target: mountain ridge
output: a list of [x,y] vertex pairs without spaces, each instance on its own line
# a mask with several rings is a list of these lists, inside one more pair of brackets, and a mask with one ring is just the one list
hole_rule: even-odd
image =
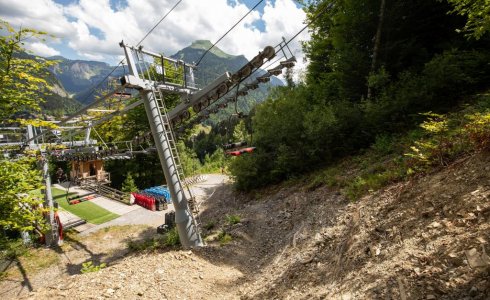
[[[52,56],[47,59],[60,61],[52,69],[53,74],[62,85],[62,89],[83,105],[89,104],[94,100],[97,93],[93,93],[94,86],[102,82],[101,87],[107,86],[108,81],[117,80],[124,74],[124,68],[120,66],[116,67],[112,66],[105,62],[75,59],[75,60],[70,59],[60,56]],[[206,55],[202,60],[195,73],[196,77],[196,83],[200,86],[204,86],[227,71],[232,73],[235,72],[248,62],[244,55],[234,55],[228,54],[215,45]],[[190,63],[198,61],[205,52],[208,49],[213,45],[209,40],[197,40],[170,56],[175,59],[183,60]],[[259,96],[254,98],[263,98],[267,94],[269,86],[283,85],[282,81],[275,77],[271,77],[271,83],[261,87]],[[243,107],[245,110],[249,110],[255,104],[251,102],[261,102],[250,100],[248,104]],[[259,74],[266,71],[261,70]],[[111,76],[106,76],[112,72]]]

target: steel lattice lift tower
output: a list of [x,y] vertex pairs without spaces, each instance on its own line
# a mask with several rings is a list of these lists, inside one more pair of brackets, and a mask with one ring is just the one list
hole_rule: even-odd
[[[192,92],[189,88],[193,83],[192,78],[188,78],[188,74],[192,74],[192,66],[185,65],[182,61],[178,61],[156,54],[133,48],[121,42],[121,46],[124,50],[130,74],[121,79],[122,84],[137,89],[143,101],[155,144],[175,209],[175,222],[183,248],[203,246],[203,243],[197,225],[190,210],[181,181],[183,174],[182,168],[177,151],[175,137],[172,130],[171,121],[168,116],[164,101],[164,93],[172,93],[187,97]],[[182,77],[165,79],[167,66],[175,66],[174,72],[182,70]],[[150,61],[143,60],[145,56],[149,57]]]
[[[238,96],[247,94],[247,90],[252,90],[258,88],[258,84],[269,81],[270,76],[280,74],[283,68],[288,68],[293,66],[296,60],[294,56],[289,57],[284,53],[285,60],[280,62],[277,66],[262,73],[247,83],[246,80],[263,65],[265,61],[270,61],[276,54],[275,47],[267,46],[240,69],[234,73],[226,72],[201,89],[196,87],[194,73],[196,66],[155,53],[145,50],[142,46],[133,47],[122,42],[120,44],[124,51],[128,68],[128,73],[120,79],[121,85],[92,103],[60,121],[58,125],[64,125],[77,119],[92,108],[102,104],[114,95],[128,89],[133,89],[137,90],[141,99],[89,122],[80,129],[86,129],[86,136],[85,141],[71,142],[62,142],[73,147],[87,147],[97,142],[90,140],[90,129],[97,125],[102,123],[117,115],[122,114],[140,105],[144,104],[154,142],[175,209],[175,222],[182,246],[186,248],[203,246],[203,242],[198,229],[198,225],[189,207],[189,201],[192,197],[189,189],[189,200],[183,188],[182,181],[185,177],[177,149],[176,139],[172,128],[191,118],[191,109],[194,113],[194,118],[179,129],[188,128],[208,117],[210,113],[214,113],[225,107],[227,102],[236,101]],[[53,203],[50,191],[50,183],[46,160],[44,160],[43,171],[46,187],[46,205],[53,211]],[[35,136],[28,127],[28,140],[20,144],[37,148],[33,143],[50,131],[48,129]],[[178,95],[181,100],[177,106],[168,111],[165,103],[165,95]],[[52,225],[52,242],[57,239],[56,228]],[[49,224],[53,225],[53,214],[49,213]],[[277,47],[284,52],[283,48],[288,46],[281,43]],[[237,91],[230,96],[235,86]],[[223,99],[221,104],[216,104],[219,99]],[[130,144],[129,152],[133,151]],[[71,132],[70,137],[75,133]]]

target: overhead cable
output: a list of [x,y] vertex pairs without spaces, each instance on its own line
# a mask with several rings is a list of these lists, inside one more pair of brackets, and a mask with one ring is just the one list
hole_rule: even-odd
[[261,0],[253,7],[238,21],[223,35],[210,47],[206,50],[195,65],[198,66],[202,60],[211,49],[218,43],[230,32],[247,16],[259,5],[265,0]]
[[[119,66],[123,63],[124,59],[122,59],[99,83],[92,88],[91,87],[91,92],[85,97],[80,102],[84,103],[95,91],[97,89],[112,75]],[[162,21],[184,0],[179,0],[159,21],[152,27],[138,43],[137,46],[138,46],[152,33],[155,28],[159,26]]]
[[162,18],[154,25],[154,27],[149,30],[149,31],[138,43],[136,47],[140,45],[153,31],[156,27],[158,27],[161,22],[179,5],[183,0],[179,0]]

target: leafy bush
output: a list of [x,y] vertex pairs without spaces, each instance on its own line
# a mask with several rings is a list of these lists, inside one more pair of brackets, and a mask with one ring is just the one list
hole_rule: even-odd
[[94,265],[92,261],[87,261],[89,262],[82,263],[82,267],[81,272],[83,274],[92,272],[96,272],[106,267],[106,263],[102,263],[98,265]]
[[204,227],[206,230],[210,230],[214,228],[216,224],[217,223],[213,220],[210,221],[204,225]]
[[241,222],[241,220],[240,216],[236,215],[226,215],[226,219],[229,225],[232,225],[237,224]]
[[170,247],[180,245],[180,240],[176,226],[166,233],[164,234],[163,241],[164,245]]
[[221,231],[218,235],[218,239],[220,243],[221,247],[222,246],[229,243],[233,240],[232,236],[225,232],[226,231]]
[[476,149],[481,150],[486,150],[490,149],[490,112],[485,113],[478,113],[471,115],[467,115],[467,118],[471,121],[465,126],[465,130],[471,143],[473,144]]
[[125,192],[129,193],[130,192],[136,192],[138,191],[138,187],[136,185],[132,176],[130,172],[128,172],[122,186],[122,191]]

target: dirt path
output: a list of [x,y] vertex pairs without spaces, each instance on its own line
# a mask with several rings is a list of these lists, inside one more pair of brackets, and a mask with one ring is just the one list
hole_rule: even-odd
[[403,299],[490,299],[490,259],[488,255],[490,236],[490,155],[481,154],[458,162],[439,172],[407,182],[395,184],[353,203],[345,199],[338,191],[324,187],[306,191],[301,184],[277,186],[248,195],[236,194],[228,183],[220,183],[211,196],[202,203],[200,217],[207,246],[189,251],[167,249],[163,252],[130,254],[124,252],[124,240],[142,238],[154,234],[153,229],[144,229],[124,237],[129,231],[100,231],[79,242],[96,258],[103,243],[106,250],[102,260],[109,262],[109,267],[94,273],[72,276],[47,285],[30,294],[23,294],[26,298],[39,299],[100,299],[105,298],[130,299]]
[[[138,206],[126,206],[121,209],[121,203],[104,198],[104,208],[112,211],[117,210],[122,216],[104,224],[89,227],[79,235],[66,235],[64,245],[58,250],[58,254],[54,253],[59,259],[57,264],[40,272],[24,268],[21,264],[12,268],[9,272],[9,277],[4,279],[0,283],[0,295],[6,299],[15,299],[27,295],[31,291],[53,283],[62,284],[74,275],[79,274],[82,267],[82,263],[90,261],[99,264],[103,262],[116,266],[128,256],[127,242],[150,238],[156,235],[156,226],[164,223],[164,213],[174,209],[171,204],[167,211],[153,212]],[[210,174],[205,176],[206,180],[195,184],[191,187],[191,191],[198,198],[198,204],[204,202],[227,180],[226,176]],[[47,249],[42,251],[49,253],[54,252]],[[87,192],[80,189],[79,193],[83,194]],[[131,256],[130,260],[135,257]]]

